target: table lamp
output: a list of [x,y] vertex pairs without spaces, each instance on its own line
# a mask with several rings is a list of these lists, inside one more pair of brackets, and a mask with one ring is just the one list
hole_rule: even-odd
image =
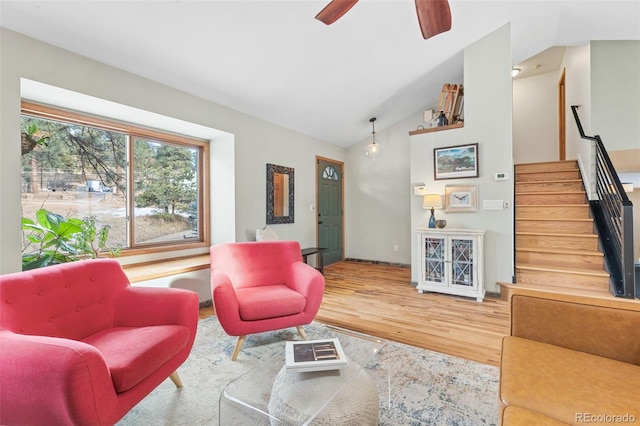
[[428,225],[429,228],[435,228],[435,221],[434,209],[440,209],[443,207],[442,202],[442,196],[438,194],[428,194],[423,197],[423,209],[431,209],[431,214]]

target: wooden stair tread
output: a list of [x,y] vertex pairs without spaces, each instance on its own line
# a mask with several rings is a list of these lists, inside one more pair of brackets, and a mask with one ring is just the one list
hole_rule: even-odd
[[[581,191],[563,191],[553,192],[552,195],[556,195],[575,194],[585,194],[587,193],[583,190],[579,190]],[[548,191],[544,192],[530,192],[518,193],[515,195],[547,195],[551,194]]]
[[525,218],[519,217],[521,218],[516,218],[516,221],[529,221],[552,222],[593,222],[593,218],[547,218],[549,217],[543,218],[533,217],[529,218]]
[[538,171],[532,170],[525,170],[519,171],[516,169],[515,175],[545,175],[563,173],[578,173],[581,171],[577,168],[574,169],[562,169],[542,170]]
[[547,165],[552,163],[555,164],[565,164],[570,163],[577,164],[577,160],[559,160],[557,161],[543,161],[537,162],[523,163],[519,163],[515,164],[516,168],[518,166],[524,166],[543,165]]
[[548,286],[538,286],[534,284],[524,283],[516,283],[498,282],[498,286],[508,291],[507,299],[513,295],[520,294],[573,302],[584,304],[590,304],[621,309],[627,309],[636,311],[640,311],[640,300],[615,297],[608,290],[586,289],[570,288],[550,285]]
[[530,170],[532,169],[524,170],[520,170],[519,172],[517,165],[516,166],[516,173],[530,174],[541,173],[551,173],[567,171],[579,171],[579,167],[567,168],[562,168],[543,170]]
[[515,203],[518,208],[530,208],[528,207],[537,208],[552,208],[556,207],[560,208],[575,207],[585,208],[589,208],[589,204],[519,204]]
[[522,185],[545,185],[557,183],[582,183],[582,179],[563,179],[559,180],[537,181],[525,181],[515,182],[515,186]]
[[582,288],[574,288],[552,285],[540,285],[528,283],[498,283],[501,287],[506,289],[515,294],[530,294],[536,296],[542,296],[546,294],[552,299],[563,298],[582,297],[593,298],[596,300],[613,301],[620,300],[611,294],[608,289]]
[[524,264],[516,265],[516,269],[528,270],[529,271],[551,272],[567,274],[578,275],[584,275],[598,277],[610,277],[610,275],[603,271],[598,271],[580,270],[571,268],[551,267],[546,267],[536,266]]
[[524,247],[516,248],[516,252],[522,252],[545,253],[559,254],[580,255],[589,255],[602,257],[605,255],[601,252],[596,250],[578,250],[574,249],[552,248],[540,248]]
[[577,234],[573,233],[569,234],[565,233],[541,232],[516,232],[515,235],[528,236],[549,236],[556,237],[560,236],[565,237],[588,238],[596,239],[599,237],[595,234]]

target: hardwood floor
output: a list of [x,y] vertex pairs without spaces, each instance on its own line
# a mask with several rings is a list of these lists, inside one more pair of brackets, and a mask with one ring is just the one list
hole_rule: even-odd
[[[419,294],[410,282],[410,269],[401,267],[357,262],[342,262],[324,268],[326,285],[324,298],[316,320],[323,323],[334,325],[383,338],[496,366],[499,365],[502,338],[509,333],[509,315],[508,302],[497,297],[488,297],[480,304],[474,299],[434,293]],[[213,308],[201,309],[201,318],[213,314]]]

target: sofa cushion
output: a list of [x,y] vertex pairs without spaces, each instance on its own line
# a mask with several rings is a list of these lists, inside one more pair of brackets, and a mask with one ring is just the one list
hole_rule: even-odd
[[110,371],[116,393],[122,393],[134,387],[155,371],[186,346],[189,340],[190,333],[188,327],[177,325],[162,325],[160,326],[134,327],[122,327],[103,330],[88,337],[82,341],[97,348],[102,354]]
[[501,425],[516,426],[529,426],[533,425],[538,426],[562,426],[567,424],[538,413],[519,407],[513,406],[509,406],[504,409],[500,423]]
[[243,321],[261,320],[297,314],[303,311],[306,305],[306,298],[286,285],[282,284],[248,288],[236,289],[240,315]]
[[500,372],[500,397],[502,406],[514,406],[526,409],[568,424],[584,423],[587,416],[594,416],[604,414],[611,416],[633,416],[640,420],[640,395],[637,391],[640,383],[640,366],[517,337],[510,336],[504,339]]

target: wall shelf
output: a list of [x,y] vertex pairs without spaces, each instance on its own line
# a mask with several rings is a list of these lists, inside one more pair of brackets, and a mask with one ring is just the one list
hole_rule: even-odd
[[408,132],[411,136],[420,134],[429,133],[447,130],[453,129],[460,128],[464,127],[464,122],[460,122],[451,125],[421,129]]

